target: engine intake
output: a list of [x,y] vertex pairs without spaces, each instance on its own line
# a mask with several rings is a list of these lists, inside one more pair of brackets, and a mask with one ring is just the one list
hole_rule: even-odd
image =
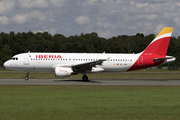
[[73,72],[71,68],[61,67],[56,67],[55,70],[55,76],[58,77],[70,77]]

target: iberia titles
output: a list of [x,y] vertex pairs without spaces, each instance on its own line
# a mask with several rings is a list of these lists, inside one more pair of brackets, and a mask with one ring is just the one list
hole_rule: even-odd
[[36,55],[36,58],[43,59],[52,59],[50,58],[55,59],[61,59],[62,58],[61,55]]

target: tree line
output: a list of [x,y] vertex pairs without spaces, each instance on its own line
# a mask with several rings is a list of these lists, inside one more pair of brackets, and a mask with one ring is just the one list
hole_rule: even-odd
[[[150,34],[146,36],[145,37],[143,33],[138,33],[135,35],[130,36],[126,35],[121,35],[114,37],[106,39],[106,38],[99,37],[97,33],[94,32],[85,34],[81,32],[81,35],[78,35],[66,37],[64,35],[60,34],[56,34],[52,36],[52,35],[47,32],[41,33],[34,33],[30,31],[26,33],[25,32],[16,34],[13,32],[7,33],[1,32],[0,35],[0,65],[2,66],[5,61],[9,59],[14,55],[30,51],[31,52],[57,52],[78,53],[103,53],[104,51],[107,53],[138,53],[144,50],[148,45],[155,37],[155,35],[154,34]],[[174,56],[176,57],[176,61],[172,63],[169,63],[172,65],[179,66],[180,56],[180,37],[171,37],[171,39],[168,50],[167,55]]]

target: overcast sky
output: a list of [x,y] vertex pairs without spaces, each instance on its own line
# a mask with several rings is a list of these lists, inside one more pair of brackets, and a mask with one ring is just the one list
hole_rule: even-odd
[[137,33],[143,33],[147,35],[152,33],[157,35],[163,27],[174,27],[173,34],[174,37],[180,36],[180,0],[0,0],[0,32],[10,33],[10,31],[19,32],[24,32],[33,31],[34,33],[47,31],[53,35],[57,33],[64,35],[68,37],[72,35],[79,35],[82,33],[86,34],[87,33],[96,32],[100,37],[109,38],[120,35],[134,35]]

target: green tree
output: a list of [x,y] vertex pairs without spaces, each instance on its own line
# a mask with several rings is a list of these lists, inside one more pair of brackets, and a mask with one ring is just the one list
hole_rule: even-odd
[[12,57],[12,52],[9,45],[5,44],[4,44],[0,51],[0,65],[3,65],[4,62]]

